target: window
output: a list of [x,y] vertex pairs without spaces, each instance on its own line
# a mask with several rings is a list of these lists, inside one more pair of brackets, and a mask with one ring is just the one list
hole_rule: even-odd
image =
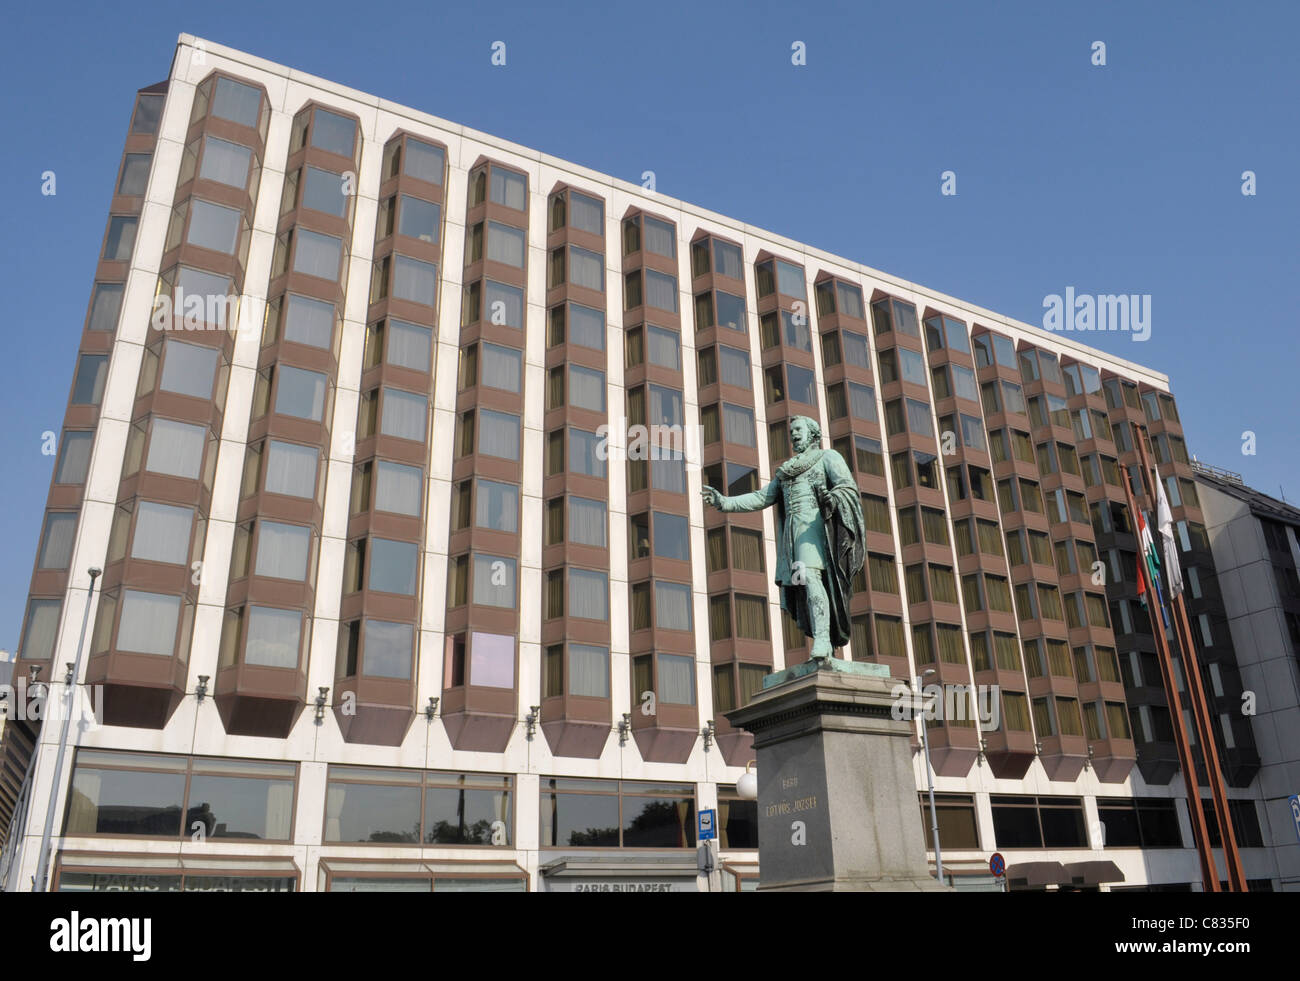
[[544,847],[695,848],[695,803],[693,786],[681,784],[542,777],[540,814],[540,841]]
[[608,581],[605,572],[575,568],[566,569],[568,577],[567,599],[569,617],[602,621],[608,621]]
[[[980,848],[974,799],[970,794],[946,794],[936,793],[934,799],[935,807],[934,814],[937,820],[939,840],[943,848],[976,850]],[[926,850],[930,851],[934,849],[928,794],[918,794]]]
[[109,227],[102,258],[108,261],[123,262],[129,261],[135,240],[138,220],[135,216],[114,215],[110,217]]
[[78,803],[68,808],[63,834],[185,838],[202,831],[204,838],[277,841],[290,841],[297,764],[159,755],[81,749],[77,753],[72,780],[72,795]]
[[343,244],[340,238],[315,232],[299,227],[294,230],[294,250],[293,271],[333,281],[338,280],[343,251]]
[[163,370],[159,386],[161,390],[206,399],[212,396],[213,383],[219,351],[215,348],[183,343],[169,339],[165,342]]
[[258,547],[255,575],[303,582],[306,578],[313,536],[311,527],[284,524],[270,521],[260,521],[257,526]]
[[[897,351],[902,380],[908,382],[922,386],[926,385],[926,377],[925,360],[922,355],[908,348],[899,347]],[[889,381],[885,377],[882,371],[882,381]]]
[[[143,592],[127,589],[121,595],[115,650],[171,657],[176,651],[178,626],[182,604],[182,597]],[[105,623],[111,624],[114,611],[112,602],[105,604],[101,598],[102,614]]]
[[722,383],[747,390],[751,389],[751,364],[748,352],[721,344],[717,349],[719,370]]
[[659,629],[692,630],[692,597],[690,585],[655,580],[654,585],[654,623]]
[[209,180],[242,189],[247,187],[252,156],[252,151],[247,147],[210,136],[205,136],[203,141],[202,160],[198,175],[200,179]]
[[146,190],[151,162],[151,154],[125,154],[117,190],[118,195],[135,196],[143,196]]
[[174,564],[186,564],[189,554],[194,512],[192,508],[181,507],[152,502],[142,501],[136,505],[135,527],[131,554],[131,558]]
[[74,405],[99,405],[102,400],[107,377],[109,359],[107,355],[96,355],[84,354],[79,357],[77,369],[70,402]]
[[84,484],[87,476],[91,451],[93,443],[94,433],[89,431],[65,431],[59,445],[58,460],[55,470],[55,484]]
[[[155,418],[152,425],[146,469],[150,472],[191,479],[198,479],[202,465],[207,433],[201,426],[182,423],[167,419]],[[128,466],[131,459],[128,452]]]
[[38,552],[37,569],[49,569],[66,570],[70,562],[78,516],[76,512],[52,512],[47,514]]
[[421,513],[423,481],[421,468],[376,459],[374,466],[375,478],[375,494],[374,507],[377,511],[417,516]]
[[1097,806],[1104,848],[1137,847],[1147,849],[1184,847],[1180,830],[1176,801],[1168,798],[1097,798]]
[[1071,797],[1027,797],[993,794],[991,799],[996,848],[1086,848],[1088,843],[1085,828],[1083,807],[1080,799]]
[[94,287],[87,330],[110,331],[115,330],[122,300],[124,284],[118,283],[96,283]]
[[[369,587],[371,591],[392,593],[411,596],[415,596],[419,547],[416,543],[390,540],[372,537],[369,541]],[[509,588],[513,596],[513,579]]]
[[[404,194],[400,196],[398,233],[427,243],[436,244],[438,240],[440,224],[440,208],[438,204]],[[518,232],[520,243],[520,255],[519,264],[522,268],[522,232]]]
[[[331,766],[328,775],[324,840],[328,843],[510,846],[513,842],[513,793],[511,776]],[[374,881],[389,889],[411,880],[351,879],[341,880],[359,889],[360,884]],[[502,879],[466,880],[494,887]],[[335,877],[331,888],[339,889],[340,879]],[[445,889],[440,879],[435,889]],[[427,892],[427,879],[420,886]]]

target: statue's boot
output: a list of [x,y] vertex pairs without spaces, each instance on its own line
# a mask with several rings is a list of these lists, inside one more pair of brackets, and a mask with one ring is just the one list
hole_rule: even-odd
[[821,570],[811,570],[806,586],[808,596],[810,617],[814,642],[811,654],[812,659],[829,659],[834,652],[829,637],[829,626],[830,618],[829,599],[826,593]]

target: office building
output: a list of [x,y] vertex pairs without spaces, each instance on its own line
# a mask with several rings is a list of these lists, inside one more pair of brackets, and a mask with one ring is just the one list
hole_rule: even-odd
[[[75,660],[92,568],[99,568],[78,682],[102,697],[101,725],[78,731],[55,794],[54,889],[745,889],[757,884],[756,807],[735,793],[753,744],[724,719],[774,671],[807,659],[809,646],[776,600],[773,515],[705,512],[702,484],[736,495],[766,483],[789,453],[788,419],[811,415],[853,470],[862,492],[869,558],[857,584],[849,656],[990,694],[984,723],[969,691],[929,727],[946,870],[965,888],[989,887],[988,854],[1006,854],[1014,887],[1185,888],[1199,873],[1149,624],[1135,594],[1135,541],[1120,480],[1147,434],[1171,493],[1188,575],[1214,565],[1175,402],[1160,372],[622,180],[183,34],[167,80],[137,93],[80,340],[23,627],[17,672],[60,688]],[[51,792],[58,727],[27,721],[4,736],[7,886],[29,889]],[[1231,719],[1223,751],[1249,876],[1262,889],[1281,882],[1259,835],[1258,757],[1249,723]],[[1227,699],[1241,688],[1221,601],[1208,590],[1198,601]],[[699,875],[695,821],[702,808],[718,810],[718,871]]]
[[[1261,827],[1264,844],[1274,852],[1282,890],[1300,890],[1300,819],[1293,814],[1290,798],[1300,793],[1300,580],[1296,579],[1300,561],[1300,509],[1245,486],[1240,475],[1193,461],[1193,467],[1229,631],[1243,688],[1250,693],[1248,711],[1260,759],[1258,781],[1262,806]],[[1236,731],[1227,721],[1243,712],[1242,697],[1225,697],[1220,666],[1211,661],[1208,669],[1216,697],[1221,695],[1220,718],[1226,740]],[[1196,581],[1192,588],[1203,589],[1205,584]]]

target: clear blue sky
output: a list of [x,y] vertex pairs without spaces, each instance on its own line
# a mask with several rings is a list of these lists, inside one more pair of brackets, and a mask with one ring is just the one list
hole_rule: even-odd
[[[218,3],[14,4],[5,13],[2,47],[5,331],[0,449],[7,494],[0,521],[6,560],[0,570],[0,648],[16,646],[53,460],[40,454],[41,432],[59,428],[134,90],[166,78],[177,35],[187,31],[633,181],[653,169],[661,191],[1027,321],[1041,323],[1043,296],[1064,291],[1152,294],[1153,330],[1145,344],[1123,334],[1085,335],[1094,345],[1169,374],[1193,454],[1235,471],[1266,493],[1300,499],[1297,423],[1297,218],[1300,214],[1300,6],[1292,2],[1006,2],[562,4],[404,2],[288,4],[226,0]],[[940,173],[957,174],[957,196],[940,196]],[[1258,196],[1241,195],[1242,171],[1257,173]],[[57,173],[57,196],[40,195],[40,174]],[[490,45],[507,42],[507,66],[492,67]],[[792,42],[806,42],[807,66],[791,66]],[[1257,456],[1241,455],[1244,430],[1257,433]],[[1105,68],[1089,63],[1095,40],[1107,44]]]

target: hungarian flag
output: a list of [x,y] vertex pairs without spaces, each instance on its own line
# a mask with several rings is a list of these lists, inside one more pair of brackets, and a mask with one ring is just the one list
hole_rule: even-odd
[[1139,597],[1144,605],[1148,605],[1148,581],[1167,628],[1169,626],[1160,587],[1159,571],[1160,563],[1149,526],[1141,509],[1137,509],[1136,515],[1139,530],[1138,541],[1141,554],[1138,564],[1138,575]]

